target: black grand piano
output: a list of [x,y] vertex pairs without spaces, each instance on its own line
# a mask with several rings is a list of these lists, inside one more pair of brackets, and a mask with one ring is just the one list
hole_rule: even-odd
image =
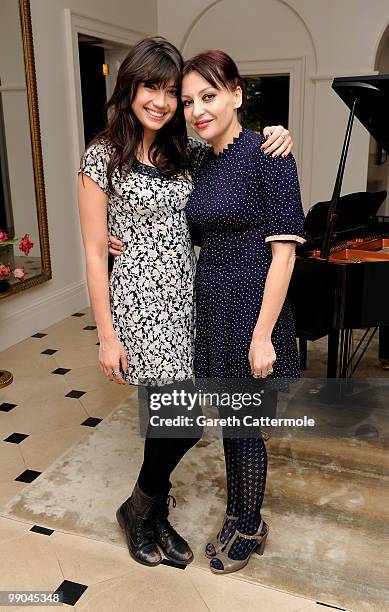
[[[389,217],[377,217],[377,211],[386,197],[386,192],[371,193],[365,192],[340,196],[344,171],[353,123],[355,115],[385,151],[389,154],[389,75],[335,78],[332,87],[350,109],[350,114],[333,194],[330,202],[321,202],[313,206],[307,214],[305,227],[308,239],[307,243],[298,248],[295,266],[288,294],[295,307],[297,336],[300,340],[300,356],[303,364],[306,357],[306,341],[328,336],[327,377],[351,377],[378,327],[389,326]],[[365,330],[356,348],[352,353],[352,332],[355,328]]]

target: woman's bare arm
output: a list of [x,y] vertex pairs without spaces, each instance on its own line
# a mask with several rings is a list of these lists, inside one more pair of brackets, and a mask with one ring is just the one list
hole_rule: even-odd
[[94,181],[84,174],[79,174],[78,181],[78,201],[82,233],[86,256],[87,280],[91,303],[97,327],[100,344],[99,357],[101,370],[111,379],[121,384],[126,384],[121,376],[113,377],[112,370],[120,371],[120,361],[123,370],[127,369],[125,352],[114,331],[109,299],[108,276],[107,221],[107,214],[108,196]]
[[295,243],[291,242],[279,242],[275,241],[271,242],[272,254],[272,261],[266,279],[262,304],[256,325],[253,332],[249,353],[249,360],[252,372],[254,374],[264,377],[269,373],[276,359],[276,355],[271,340],[272,332],[280,313],[286,297],[294,266],[295,256]]

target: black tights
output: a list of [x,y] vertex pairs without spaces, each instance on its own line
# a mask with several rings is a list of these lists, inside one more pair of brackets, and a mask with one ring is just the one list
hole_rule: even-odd
[[[138,478],[138,484],[140,488],[146,495],[154,496],[166,490],[169,485],[170,475],[183,457],[201,438],[202,432],[200,427],[180,428],[174,428],[174,438],[170,437],[153,437],[155,431],[150,424],[150,416],[157,413],[150,410],[150,394],[154,392],[163,393],[178,388],[178,384],[161,387],[139,387],[138,392],[141,426],[142,430],[142,419],[147,419],[148,423],[144,447],[144,457]],[[194,390],[190,382],[185,381],[184,387],[189,391]],[[190,416],[194,419],[198,412],[198,408],[191,411]],[[189,414],[185,408],[176,412],[185,416]],[[156,432],[161,436],[163,436],[163,432]]]

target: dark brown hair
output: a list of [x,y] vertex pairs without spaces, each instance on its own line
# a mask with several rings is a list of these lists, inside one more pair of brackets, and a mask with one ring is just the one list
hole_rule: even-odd
[[219,50],[210,50],[196,55],[185,62],[182,73],[183,77],[194,71],[198,73],[216,89],[220,89],[221,86],[233,92],[239,85],[242,90],[242,104],[238,111],[238,116],[241,121],[244,114],[247,101],[247,89],[246,84],[240,75],[237,66],[231,57],[223,51]]
[[177,90],[177,110],[173,118],[156,133],[156,138],[149,151],[149,159],[167,179],[186,171],[187,163],[186,152],[187,134],[181,99],[181,76],[183,65],[182,56],[174,46],[161,36],[142,40],[133,47],[120,66],[114,92],[105,107],[107,123],[104,129],[93,139],[92,143],[103,141],[109,143],[113,148],[113,153],[108,163],[107,172],[109,191],[115,193],[111,177],[117,167],[120,172],[130,170],[136,158],[136,154],[143,141],[143,127],[132,110],[132,105],[139,83],[146,82],[153,83],[164,87],[172,79]]

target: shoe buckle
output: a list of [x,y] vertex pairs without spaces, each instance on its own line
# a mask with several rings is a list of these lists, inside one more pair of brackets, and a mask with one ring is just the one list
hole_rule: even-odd
[[176,500],[174,496],[169,494],[167,497],[167,507],[170,507],[170,500],[172,500],[172,505],[174,509],[176,506]]

